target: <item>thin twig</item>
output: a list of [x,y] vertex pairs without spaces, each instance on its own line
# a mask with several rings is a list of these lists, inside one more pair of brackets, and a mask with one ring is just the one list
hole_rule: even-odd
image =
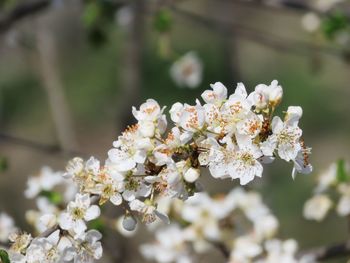
[[221,34],[228,35],[236,34],[237,36],[248,39],[254,42],[282,51],[291,52],[302,56],[309,55],[311,51],[315,51],[324,53],[330,55],[339,57],[343,54],[342,50],[327,46],[315,45],[304,41],[300,41],[289,39],[283,38],[276,35],[272,35],[271,33],[263,32],[245,25],[235,22],[230,23],[216,19],[204,16],[185,9],[176,7],[173,4],[170,8],[174,13],[184,18],[202,25],[212,30]]
[[209,241],[212,245],[220,251],[225,258],[226,259],[228,259],[230,256],[230,252],[224,244],[220,242],[214,241]]
[[44,10],[50,6],[50,0],[36,0],[38,1],[33,1],[22,3],[19,4],[6,14],[2,14],[0,17],[0,33],[3,33],[10,29],[12,25],[24,18],[28,16],[33,15],[43,10]]
[[[7,134],[3,133],[0,133],[0,142],[8,143],[22,146],[40,151],[47,153],[54,154],[60,153],[63,151],[62,150],[58,145],[54,144],[46,144],[22,138]],[[73,156],[87,156],[86,154],[78,151],[72,150],[68,152],[68,153]]]
[[348,256],[350,255],[350,240],[339,244],[324,246],[302,251],[297,255],[297,258],[301,259],[302,258],[308,258],[308,259],[316,261],[316,262]]

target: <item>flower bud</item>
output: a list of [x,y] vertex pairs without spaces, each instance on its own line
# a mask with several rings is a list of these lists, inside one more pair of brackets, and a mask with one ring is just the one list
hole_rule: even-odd
[[276,80],[274,80],[269,87],[269,100],[271,104],[275,106],[279,104],[282,98],[283,94],[283,90],[281,86],[280,86]]
[[136,219],[131,215],[129,214],[130,215],[125,215],[125,217],[123,219],[122,225],[124,229],[128,231],[132,231],[135,230],[137,223]]
[[286,122],[290,125],[297,125],[299,120],[302,116],[303,112],[301,107],[299,106],[289,106],[285,117],[285,122]]
[[194,182],[199,178],[200,174],[200,173],[199,169],[197,169],[192,167],[190,168],[185,172],[184,177],[185,181],[190,182],[188,183],[192,183]]

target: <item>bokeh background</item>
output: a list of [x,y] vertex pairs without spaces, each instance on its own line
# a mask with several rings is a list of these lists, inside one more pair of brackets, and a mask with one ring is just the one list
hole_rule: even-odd
[[[243,82],[249,92],[258,84],[270,82],[276,78],[284,89],[284,98],[279,108],[279,114],[290,105],[300,105],[305,110],[301,123],[306,143],[314,149],[311,158],[315,172],[309,176],[299,175],[294,182],[291,177],[291,165],[279,161],[264,171],[264,178],[256,180],[250,187],[262,192],[265,200],[280,220],[280,236],[284,238],[295,237],[304,248],[345,240],[348,236],[347,221],[331,214],[323,223],[308,222],[302,218],[303,203],[311,194],[315,174],[339,158],[349,159],[350,147],[350,88],[350,65],[348,57],[349,45],[342,45],[320,32],[309,33],[302,25],[303,16],[313,9],[312,1],[277,1],[201,0],[167,1],[77,1],[14,0],[1,2],[0,17],[0,150],[1,166],[8,166],[0,174],[0,210],[8,212],[20,227],[30,231],[23,214],[24,210],[34,207],[34,203],[25,199],[23,194],[28,176],[37,173],[44,164],[62,171],[70,157],[77,155],[88,157],[92,155],[103,160],[120,131],[128,124],[133,123],[131,107],[148,98],[154,98],[162,105],[170,106],[177,101],[191,103],[213,82],[222,81],[232,93],[237,82]],[[166,56],[163,51],[170,48],[179,55],[194,50],[203,62],[204,70],[202,83],[195,89],[179,88],[170,77],[169,69],[175,58]],[[147,239],[146,231],[136,236],[128,240],[115,232],[111,246],[115,253],[105,262],[143,262],[134,245]],[[202,180],[210,193],[226,192],[237,185],[236,181],[214,181],[208,176]],[[218,262],[224,262],[220,255],[215,253],[211,255]],[[348,5],[345,1],[339,8],[346,14]],[[36,9],[27,9],[37,3]],[[346,262],[342,260],[329,262]]]

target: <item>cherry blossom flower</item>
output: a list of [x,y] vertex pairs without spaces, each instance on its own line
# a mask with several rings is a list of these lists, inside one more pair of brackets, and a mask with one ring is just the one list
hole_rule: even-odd
[[202,76],[203,66],[201,61],[195,52],[192,51],[187,53],[180,58],[176,61],[175,61],[170,70],[170,74],[175,83],[180,87],[187,87],[193,89],[200,85],[202,81]]
[[69,261],[74,260],[74,262],[83,262],[92,263],[96,260],[101,258],[102,256],[103,249],[100,241],[99,241],[102,237],[101,233],[96,230],[89,230],[88,232],[82,233],[79,237],[74,240],[73,246],[67,248],[64,252],[64,260]]
[[275,149],[277,149],[279,155],[281,159],[288,161],[293,160],[297,157],[298,152],[301,150],[301,146],[299,142],[300,138],[302,134],[302,130],[299,127],[295,126],[288,125],[288,123],[283,123],[281,119],[277,116],[275,116],[272,121],[272,130],[273,134],[264,142],[262,143],[261,148],[265,156],[272,156]]
[[304,207],[303,214],[305,218],[311,220],[322,221],[327,214],[332,205],[332,202],[327,195],[320,194],[314,196],[305,203]]
[[42,191],[49,191],[53,189],[56,186],[62,183],[63,179],[60,172],[53,172],[53,171],[50,167],[44,166],[41,170],[38,176],[34,176],[29,178],[27,182],[27,188],[25,191],[25,196],[28,198],[33,198],[37,196]]
[[3,212],[1,212],[0,215],[0,242],[4,242],[3,243],[7,242],[10,234],[16,232],[17,228],[15,226],[13,218],[11,217],[7,214]]
[[61,228],[67,230],[72,230],[78,235],[82,234],[86,230],[86,226],[85,221],[89,221],[97,218],[100,214],[100,208],[96,205],[91,205],[90,198],[88,194],[77,194],[75,201],[72,201],[68,204],[67,211],[61,214],[59,218],[59,223]]
[[155,206],[146,202],[143,202],[137,199],[134,200],[129,203],[131,211],[134,211],[139,212],[142,216],[142,221],[146,223],[147,224],[153,223],[157,218],[157,217],[161,219],[164,223],[169,223],[169,219],[168,216],[158,211]]
[[210,85],[213,90],[207,90],[203,92],[201,96],[205,102],[205,103],[209,104],[213,104],[217,106],[221,106],[223,102],[227,99],[227,89],[221,82],[217,82],[215,83]]
[[173,224],[165,228],[160,229],[155,233],[156,238],[156,242],[152,243],[146,244],[141,245],[140,250],[142,254],[146,259],[150,260],[154,260],[158,262],[165,263],[169,263],[173,262],[180,263],[188,263],[193,262],[190,249],[185,239],[184,234],[180,227],[177,225]]

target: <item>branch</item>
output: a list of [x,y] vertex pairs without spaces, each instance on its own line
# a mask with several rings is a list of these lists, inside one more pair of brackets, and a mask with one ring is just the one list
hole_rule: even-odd
[[298,259],[305,257],[310,258],[316,261],[322,261],[335,258],[344,257],[350,255],[350,240],[343,243],[328,246],[324,246],[304,251],[301,251],[297,256]]
[[225,259],[229,259],[230,257],[230,251],[228,249],[223,243],[215,241],[210,241],[208,240],[209,244],[210,243],[221,252]]
[[[304,1],[297,1],[299,2],[289,0],[274,2],[268,3],[270,2],[262,1],[255,1],[233,0],[220,0],[220,1],[234,4],[246,7],[250,7],[255,8],[262,10],[271,11],[282,12],[290,14],[302,15],[308,12],[311,12],[321,16],[327,15],[329,11],[324,12],[314,7],[307,1],[303,2]],[[350,20],[350,18],[348,15],[348,19]]]
[[173,5],[170,8],[174,13],[184,18],[194,22],[202,25],[214,31],[224,35],[230,35],[235,34],[243,38],[245,38],[257,43],[282,51],[294,53],[297,55],[305,56],[310,54],[310,51],[315,51],[324,53],[329,55],[336,56],[340,57],[342,54],[342,50],[326,46],[317,45],[306,42],[283,38],[266,32],[261,32],[255,29],[248,26],[243,25],[236,22],[229,23],[215,19],[202,16],[204,15],[197,14],[191,11],[185,10],[182,8],[178,8]]
[[[62,149],[57,145],[51,144],[46,144],[22,138],[3,133],[0,133],[0,142],[2,141],[6,143],[14,144],[24,146],[30,148],[47,153],[54,154],[63,152],[62,151]],[[84,153],[73,150],[72,150],[67,153],[73,156],[79,155],[80,156],[87,156]]]
[[19,4],[6,14],[4,14],[0,15],[0,34],[5,32],[14,24],[20,20],[26,17],[37,13],[49,7],[51,1],[49,0],[36,0],[38,1],[33,1]]

